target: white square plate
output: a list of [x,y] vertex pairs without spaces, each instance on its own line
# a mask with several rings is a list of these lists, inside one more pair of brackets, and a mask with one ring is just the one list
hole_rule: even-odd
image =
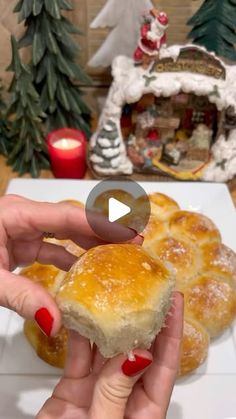
[[[2,400],[0,406],[0,417],[6,419],[28,419],[34,417],[38,409],[49,395],[61,371],[47,365],[37,357],[22,335],[22,327],[23,321],[16,315],[0,307],[0,392]],[[236,325],[234,325],[218,339],[212,342],[207,362],[193,374],[180,380],[175,387],[167,418],[172,419],[236,419]],[[236,219],[234,206],[226,186],[222,184],[192,183],[160,183],[142,182],[141,186],[149,193],[155,191],[165,193],[175,199],[183,209],[200,212],[210,217],[218,227],[221,232],[224,243],[236,251]],[[85,202],[90,191],[96,185],[97,181],[46,180],[15,179],[10,183],[7,193],[18,194],[39,201],[49,201],[54,202],[66,199],[77,199]]]

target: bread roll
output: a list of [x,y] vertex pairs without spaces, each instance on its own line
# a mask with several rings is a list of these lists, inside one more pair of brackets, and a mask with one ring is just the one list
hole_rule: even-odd
[[170,263],[174,269],[176,277],[176,285],[179,290],[194,277],[198,272],[201,267],[201,262],[199,256],[198,250],[195,244],[187,242],[183,239],[177,239],[173,237],[168,236],[152,244],[152,248],[150,252],[154,257],[157,257],[164,262]]
[[170,219],[169,222],[170,230],[170,234],[180,237],[184,234],[185,238],[195,242],[199,245],[199,244],[211,241],[221,241],[221,236],[217,228],[213,222],[208,218],[202,214],[186,211],[176,211]]
[[206,359],[208,353],[209,343],[209,336],[204,327],[198,322],[192,318],[185,316],[184,323],[184,327],[182,343],[181,358],[179,375],[181,376],[191,372],[200,366]]
[[39,284],[45,288],[49,290],[52,289],[55,283],[55,280],[59,272],[59,269],[52,265],[43,265],[36,262],[34,264],[28,267],[21,270],[20,274],[33,281],[34,282]]
[[168,224],[160,220],[155,216],[151,213],[149,220],[149,221],[143,233],[144,238],[147,245],[151,243],[152,245],[154,240],[160,239],[164,237],[168,234]]
[[236,290],[236,254],[228,247],[221,243],[214,242],[212,243],[207,243],[201,247],[203,262],[203,271],[209,271],[213,272],[219,276],[223,279],[229,282],[232,287]]
[[54,337],[48,337],[40,330],[38,326],[35,322],[30,320],[26,320],[24,324],[24,333],[27,339],[39,357],[51,366],[59,368],[64,368],[65,361],[66,357],[68,340],[68,331],[63,327],[61,328],[59,333]]
[[[64,367],[68,340],[68,332],[63,326],[59,333],[54,337],[48,337],[43,333],[35,322],[30,320],[25,320],[24,325],[24,333],[26,338],[37,354],[41,359],[50,365],[55,367],[62,368]],[[61,275],[60,270],[51,265],[42,265],[38,263],[34,263],[32,266],[25,268],[21,271],[21,275],[22,275],[46,288],[54,296],[54,288],[59,286]]]
[[189,288],[184,289],[185,301],[185,307],[186,313],[190,314],[195,319],[199,321],[206,329],[211,337],[216,337],[231,325],[236,315],[236,293],[227,282],[222,280],[212,273],[208,273],[196,278]]
[[[163,198],[164,206],[167,211],[166,215],[154,210],[156,205],[152,203],[152,215],[144,233],[145,240],[143,246],[152,257],[161,259],[165,263],[170,263],[174,269],[176,276],[176,289],[182,291],[185,296],[185,322],[181,363],[181,374],[189,373],[198,367],[206,357],[208,349],[208,342],[210,338],[220,335],[234,321],[236,314],[235,307],[236,273],[236,254],[221,242],[221,234],[213,222],[202,214],[181,210],[174,205],[169,206],[167,198]],[[164,226],[160,227],[156,221],[161,221]]]
[[151,206],[151,213],[156,216],[159,220],[165,221],[174,213],[178,210],[180,209],[179,206],[176,201],[166,195],[159,193],[151,193],[153,194],[149,194],[149,198]]
[[56,300],[62,312],[64,326],[77,330],[84,336],[95,342],[103,356],[111,357],[117,354],[129,351],[135,348],[148,348],[162,326],[171,304],[171,294],[175,283],[173,274],[164,264],[151,258],[140,246],[128,244],[116,244],[100,246],[91,249],[83,255],[66,275],[56,295]]

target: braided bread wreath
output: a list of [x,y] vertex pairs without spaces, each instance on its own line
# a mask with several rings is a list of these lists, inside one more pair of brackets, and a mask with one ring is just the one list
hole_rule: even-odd
[[[206,359],[211,338],[218,336],[231,325],[236,315],[236,254],[222,243],[220,232],[211,220],[202,214],[181,210],[176,202],[168,196],[158,193],[153,193],[149,195],[151,205],[151,214],[149,222],[144,232],[145,239],[143,247],[150,256],[163,262],[171,264],[176,276],[176,289],[183,293],[185,302],[184,323],[184,331],[182,345],[182,352],[179,376],[184,375],[198,368]],[[62,368],[65,360],[68,335],[67,329],[63,326],[58,336],[51,338],[47,338],[33,321],[26,320],[24,326],[24,333],[28,340],[34,348],[39,357],[51,365]],[[60,274],[59,270],[53,266],[46,266],[36,263],[30,267],[23,270],[22,274],[34,281],[38,282],[53,294]],[[63,245],[73,254],[79,256],[85,251],[69,241],[57,242],[58,244]],[[76,201],[69,201],[73,204],[82,206],[84,205]],[[142,208],[142,197],[138,205]]]

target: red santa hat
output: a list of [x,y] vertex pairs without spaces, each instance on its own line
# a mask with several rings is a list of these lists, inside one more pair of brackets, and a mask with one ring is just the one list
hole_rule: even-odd
[[150,12],[151,15],[155,18],[157,22],[160,27],[167,28],[169,23],[169,20],[167,14],[163,12],[159,12],[155,9],[152,9]]

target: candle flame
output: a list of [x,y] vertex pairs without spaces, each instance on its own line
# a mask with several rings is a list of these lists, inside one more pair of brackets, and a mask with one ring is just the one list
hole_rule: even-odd
[[64,148],[68,148],[68,143],[66,139],[62,139],[61,142],[61,147]]
[[68,150],[77,148],[81,146],[81,143],[77,140],[69,138],[63,138],[54,142],[53,146],[56,148],[63,150]]

